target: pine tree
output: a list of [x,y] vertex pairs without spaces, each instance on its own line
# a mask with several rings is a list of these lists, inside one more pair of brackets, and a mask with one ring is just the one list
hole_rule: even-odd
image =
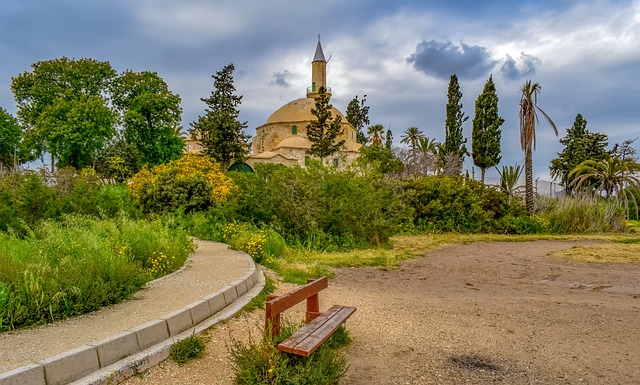
[[[574,168],[584,161],[589,160],[598,161],[606,159],[608,154],[606,148],[608,144],[608,138],[606,134],[596,133],[586,130],[587,122],[580,113],[576,117],[572,127],[566,130],[567,134],[564,138],[560,139],[560,143],[564,145],[562,152],[558,153],[558,157],[552,160],[550,168],[552,177],[560,179],[565,188],[565,191],[570,194],[574,191],[574,185],[571,184],[571,179],[569,175]],[[591,181],[587,181],[587,184]]]
[[306,151],[307,154],[318,157],[322,161],[327,157],[332,155],[343,147],[345,140],[336,140],[344,133],[341,124],[341,116],[332,117],[332,106],[329,102],[330,96],[324,87],[320,87],[319,94],[315,100],[315,108],[311,109],[311,113],[317,118],[307,125],[307,136],[311,143],[311,148]]
[[466,140],[463,136],[462,125],[468,118],[463,114],[461,101],[462,95],[457,77],[454,73],[451,77],[448,88],[448,102],[446,106],[445,135],[445,140],[442,146],[440,156],[443,163],[448,161],[455,162],[455,167],[443,167],[450,173],[457,175],[461,174],[461,168],[464,161],[464,157],[468,152],[465,146]]
[[357,143],[363,144],[363,145],[367,143],[367,138],[363,130],[365,126],[371,124],[368,116],[369,110],[369,106],[365,105],[367,95],[364,95],[361,101],[358,100],[357,94],[349,103],[347,107],[347,113],[346,117],[347,121],[353,125],[356,130],[356,139]]
[[239,113],[238,108],[243,97],[234,94],[236,90],[233,77],[234,66],[232,62],[214,75],[214,89],[210,97],[200,99],[207,104],[205,116],[200,116],[196,122],[191,123],[191,134],[200,141],[203,147],[203,153],[212,157],[220,163],[224,168],[228,168],[234,161],[243,161],[248,154],[250,136],[242,132],[247,126],[247,122],[238,121]]
[[483,91],[478,97],[475,104],[475,114],[472,124],[472,155],[474,164],[480,168],[481,172],[481,180],[484,184],[486,169],[497,165],[501,161],[500,151],[501,130],[500,126],[504,123],[504,119],[498,115],[498,98],[492,76],[490,76],[484,87]]

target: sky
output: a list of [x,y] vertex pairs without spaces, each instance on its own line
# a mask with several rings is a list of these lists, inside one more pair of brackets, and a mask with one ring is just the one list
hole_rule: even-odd
[[[211,76],[231,62],[235,67],[234,78],[237,94],[243,96],[239,118],[247,123],[250,136],[279,107],[304,95],[311,82],[311,63],[319,34],[328,63],[327,83],[332,89],[332,104],[345,114],[348,101],[365,96],[371,122],[392,130],[396,146],[407,127],[417,127],[429,137],[443,142],[447,88],[451,74],[457,74],[463,96],[463,110],[469,118],[463,125],[469,151],[475,102],[490,74],[493,78],[499,98],[499,113],[505,120],[502,129],[502,165],[524,164],[524,156],[520,147],[518,111],[522,85],[529,79],[542,85],[537,104],[557,123],[559,138],[541,116],[534,159],[534,177],[549,180],[549,163],[563,148],[559,142],[580,112],[588,122],[588,130],[608,134],[610,145],[640,136],[640,0],[415,0],[328,0],[318,1],[296,0],[173,0],[4,0],[0,12],[0,106],[15,115],[17,106],[10,89],[11,78],[30,69],[33,63],[63,57],[108,60],[116,71],[156,71],[182,100],[184,130],[204,112],[205,105],[200,99],[210,95],[214,85]],[[496,170],[488,170],[488,177],[497,176]],[[464,168],[471,170],[472,162],[467,160]]]

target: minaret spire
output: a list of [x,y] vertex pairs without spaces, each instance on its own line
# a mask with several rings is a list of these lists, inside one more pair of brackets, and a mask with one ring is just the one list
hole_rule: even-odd
[[326,84],[326,70],[327,62],[325,58],[320,40],[320,34],[318,34],[318,40],[314,57],[312,63],[312,86],[307,88],[307,98],[314,98],[318,96],[320,87],[325,87],[326,91],[330,94],[330,90]]

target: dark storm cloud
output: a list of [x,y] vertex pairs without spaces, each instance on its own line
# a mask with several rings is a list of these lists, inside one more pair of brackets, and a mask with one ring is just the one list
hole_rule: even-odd
[[289,80],[293,75],[290,71],[286,70],[282,70],[273,74],[271,84],[281,86],[287,88],[291,86]]
[[528,55],[523,52],[520,57],[520,62],[518,63],[508,54],[505,60],[499,71],[505,79],[509,81],[514,81],[535,74],[536,70],[542,63],[540,59],[532,55]]
[[417,46],[416,50],[407,60],[415,69],[428,75],[444,79],[448,79],[452,74],[456,74],[459,78],[474,79],[486,76],[497,62],[490,58],[489,52],[486,48],[478,46],[471,46],[461,42],[459,46],[449,42],[438,42],[434,40],[420,42]]

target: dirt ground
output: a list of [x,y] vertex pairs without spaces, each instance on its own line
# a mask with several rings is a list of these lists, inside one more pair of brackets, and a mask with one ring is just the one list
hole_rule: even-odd
[[[424,257],[403,263],[398,269],[363,268],[339,270],[327,289],[321,295],[321,307],[326,308],[334,304],[352,305],[359,308],[346,325],[354,342],[343,351],[350,366],[343,384],[640,384],[640,265],[584,263],[548,256],[552,252],[589,242],[559,241],[537,241],[522,243],[481,243],[453,246],[429,253]],[[258,326],[263,322],[264,312],[259,310],[210,329],[207,357],[181,366],[169,361],[143,374],[129,380],[125,384],[233,384],[226,345],[233,339],[258,338]],[[279,292],[290,290],[292,285],[279,285]]]

